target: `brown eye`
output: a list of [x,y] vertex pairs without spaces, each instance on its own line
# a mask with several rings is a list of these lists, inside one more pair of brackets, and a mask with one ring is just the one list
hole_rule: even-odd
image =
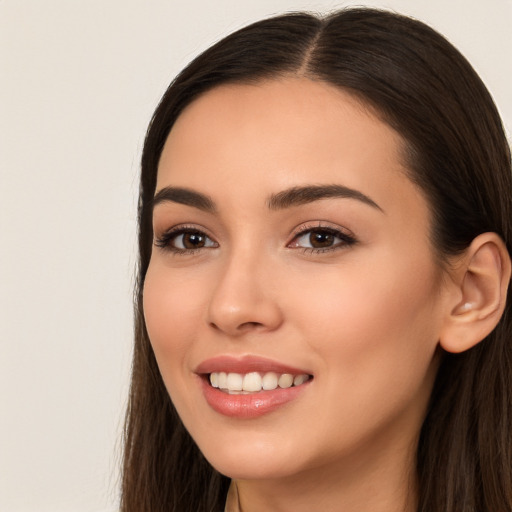
[[305,250],[321,252],[353,245],[356,241],[353,235],[331,228],[326,228],[319,227],[303,231],[296,236],[289,246],[293,248],[302,248]]
[[200,231],[189,230],[185,230],[173,234],[170,238],[168,244],[172,249],[179,251],[188,251],[205,248],[217,247],[217,244],[204,233]]
[[219,245],[203,232],[198,230],[186,228],[182,229],[178,228],[165,233],[154,241],[157,246],[175,253],[185,253],[201,249],[215,248]]
[[324,231],[311,231],[309,234],[309,242],[311,247],[316,248],[325,248],[330,247],[334,244],[335,240],[335,236],[331,233]]
[[[194,233],[185,233],[175,238],[175,244],[178,248],[189,249],[194,249],[201,248],[205,246],[207,237],[201,233],[198,232]],[[179,247],[178,240],[181,239],[181,247]]]

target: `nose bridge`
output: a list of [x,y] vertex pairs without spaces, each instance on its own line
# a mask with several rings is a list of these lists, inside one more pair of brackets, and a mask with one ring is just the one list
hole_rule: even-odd
[[282,320],[281,311],[276,297],[273,274],[274,271],[271,258],[262,251],[255,248],[253,244],[241,244],[225,255],[219,268],[215,287],[212,293],[208,313],[209,324],[231,336],[241,335],[249,330],[273,330],[279,326]]

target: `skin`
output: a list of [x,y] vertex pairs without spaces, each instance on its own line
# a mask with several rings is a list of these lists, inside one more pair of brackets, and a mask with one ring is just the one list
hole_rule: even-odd
[[[430,211],[422,192],[407,178],[401,157],[402,141],[398,134],[347,93],[326,84],[302,78],[289,78],[252,85],[231,85],[218,87],[197,99],[180,115],[165,144],[158,169],[157,192],[166,187],[183,187],[208,195],[216,205],[215,213],[167,200],[154,206],[154,239],[159,240],[172,227],[185,226],[207,234],[207,246],[185,254],[173,251],[183,237],[167,238],[167,247],[154,247],[145,283],[144,310],[149,336],[167,389],[187,429],[212,465],[237,483],[242,511],[390,511],[415,510],[414,454],[438,362],[438,343],[444,320],[453,298],[430,243]],[[219,355],[260,356],[305,370],[315,377],[295,400],[268,414],[252,419],[229,418],[214,411],[205,401],[195,370],[202,361]],[[268,208],[268,197],[294,186],[335,184],[352,188],[371,198],[378,208],[356,198],[332,197],[279,209]],[[320,227],[341,230],[357,240],[350,245],[335,237],[329,251],[311,251],[308,230]]]

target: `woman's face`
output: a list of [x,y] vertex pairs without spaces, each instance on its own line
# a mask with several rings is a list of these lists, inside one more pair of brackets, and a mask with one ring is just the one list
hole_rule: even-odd
[[144,311],[149,335],[166,387],[186,427],[213,467],[234,478],[278,478],[321,469],[353,471],[382,457],[390,463],[413,451],[435,375],[438,337],[447,303],[443,277],[431,249],[429,208],[420,190],[408,179],[402,163],[400,137],[350,95],[324,83],[292,78],[254,84],[221,86],[201,96],[182,113],[168,136],[159,165],[153,218],[155,241],[144,288]]

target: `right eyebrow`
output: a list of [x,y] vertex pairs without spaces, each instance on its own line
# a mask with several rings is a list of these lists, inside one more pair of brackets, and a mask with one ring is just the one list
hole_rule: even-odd
[[209,213],[215,213],[217,210],[216,206],[213,200],[208,196],[199,192],[187,188],[179,187],[164,187],[156,193],[152,200],[152,208],[159,204],[167,202],[172,202],[194,207]]

